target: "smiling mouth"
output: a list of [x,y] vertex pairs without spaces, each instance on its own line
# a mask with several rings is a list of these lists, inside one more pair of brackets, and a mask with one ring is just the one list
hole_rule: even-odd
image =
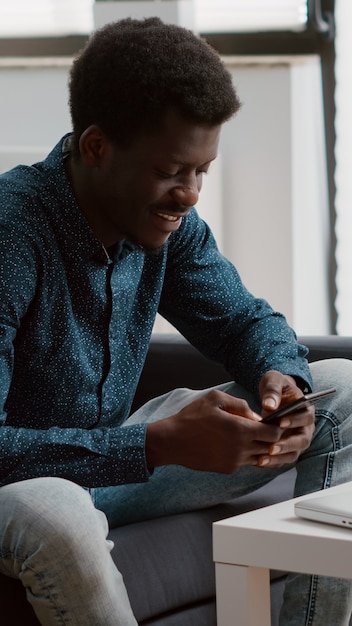
[[157,215],[163,219],[170,222],[177,222],[180,218],[182,216],[175,216],[162,213],[158,212]]

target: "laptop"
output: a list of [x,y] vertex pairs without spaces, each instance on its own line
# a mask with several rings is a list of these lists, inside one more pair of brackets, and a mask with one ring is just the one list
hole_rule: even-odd
[[308,499],[303,500],[295,503],[295,514],[299,517],[320,522],[331,524],[346,528],[352,530],[352,482],[343,492],[337,493],[329,493],[329,488],[323,495]]

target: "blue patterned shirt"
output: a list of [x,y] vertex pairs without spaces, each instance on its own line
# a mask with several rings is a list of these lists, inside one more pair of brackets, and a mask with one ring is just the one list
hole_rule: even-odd
[[0,484],[41,476],[61,476],[88,487],[148,481],[145,453],[145,425],[121,426],[128,416],[146,354],[155,318],[158,311],[207,356],[223,364],[237,382],[256,392],[260,378],[267,369],[276,369],[299,377],[311,384],[304,348],[298,345],[283,316],[273,311],[265,301],[253,297],[244,287],[234,267],[219,253],[210,230],[193,209],[159,253],[148,253],[127,241],[122,241],[108,254],[94,235],[79,209],[65,172],[62,140],[44,161],[29,167],[20,165],[0,177]]

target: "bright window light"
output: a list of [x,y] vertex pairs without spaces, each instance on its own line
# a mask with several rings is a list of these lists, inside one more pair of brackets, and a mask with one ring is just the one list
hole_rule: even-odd
[[[236,32],[277,31],[284,30],[303,31],[307,23],[307,0],[188,0],[194,3],[195,15],[195,27],[198,32]],[[94,0],[0,0],[0,37],[21,37],[63,35],[88,33],[93,30],[93,8]],[[161,0],[155,0],[157,16],[157,6]],[[127,5],[129,0],[124,0]]]
[[196,24],[198,32],[255,32],[268,30],[273,31],[281,30],[302,31],[306,26],[308,18],[307,0],[194,0],[196,12]]
[[89,33],[93,28],[93,0],[0,0],[0,37],[20,37],[43,36],[52,36]]

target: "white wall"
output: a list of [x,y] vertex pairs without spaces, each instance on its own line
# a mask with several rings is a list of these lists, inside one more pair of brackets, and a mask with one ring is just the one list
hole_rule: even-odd
[[[218,161],[212,168],[205,182],[198,209],[213,228],[222,250],[237,266],[248,288],[257,295],[267,298],[275,308],[285,313],[289,321],[300,334],[322,334],[328,331],[327,295],[328,275],[326,248],[328,244],[327,203],[319,59],[313,57],[303,58],[249,59],[239,57],[226,59],[243,104],[242,110],[223,130]],[[21,60],[2,59],[0,65],[0,171],[20,162],[31,162],[45,155],[63,134],[71,128],[67,104],[67,77],[71,59]],[[169,327],[158,323],[158,331]]]
[[[222,205],[222,221],[217,217],[216,225],[224,254],[234,262],[246,284],[252,292],[269,300],[275,308],[285,313],[289,321],[300,334],[323,334],[329,331],[328,280],[329,275],[328,260],[329,241],[328,204],[320,62],[317,57],[236,58],[227,59],[243,105],[238,115],[224,128],[220,148],[220,164],[213,176],[219,192],[217,204],[209,203],[205,187],[199,205],[200,210],[210,220]],[[212,171],[206,184],[211,187]]]
[[0,59],[0,146],[50,146],[60,138],[62,133],[70,130],[71,126],[67,104],[68,92],[67,88],[68,72],[72,59],[5,59]]
[[44,157],[51,149],[63,134],[70,131],[71,125],[67,104],[68,92],[67,88],[68,72],[72,59],[0,59],[0,172],[8,169],[19,163],[31,163]]

